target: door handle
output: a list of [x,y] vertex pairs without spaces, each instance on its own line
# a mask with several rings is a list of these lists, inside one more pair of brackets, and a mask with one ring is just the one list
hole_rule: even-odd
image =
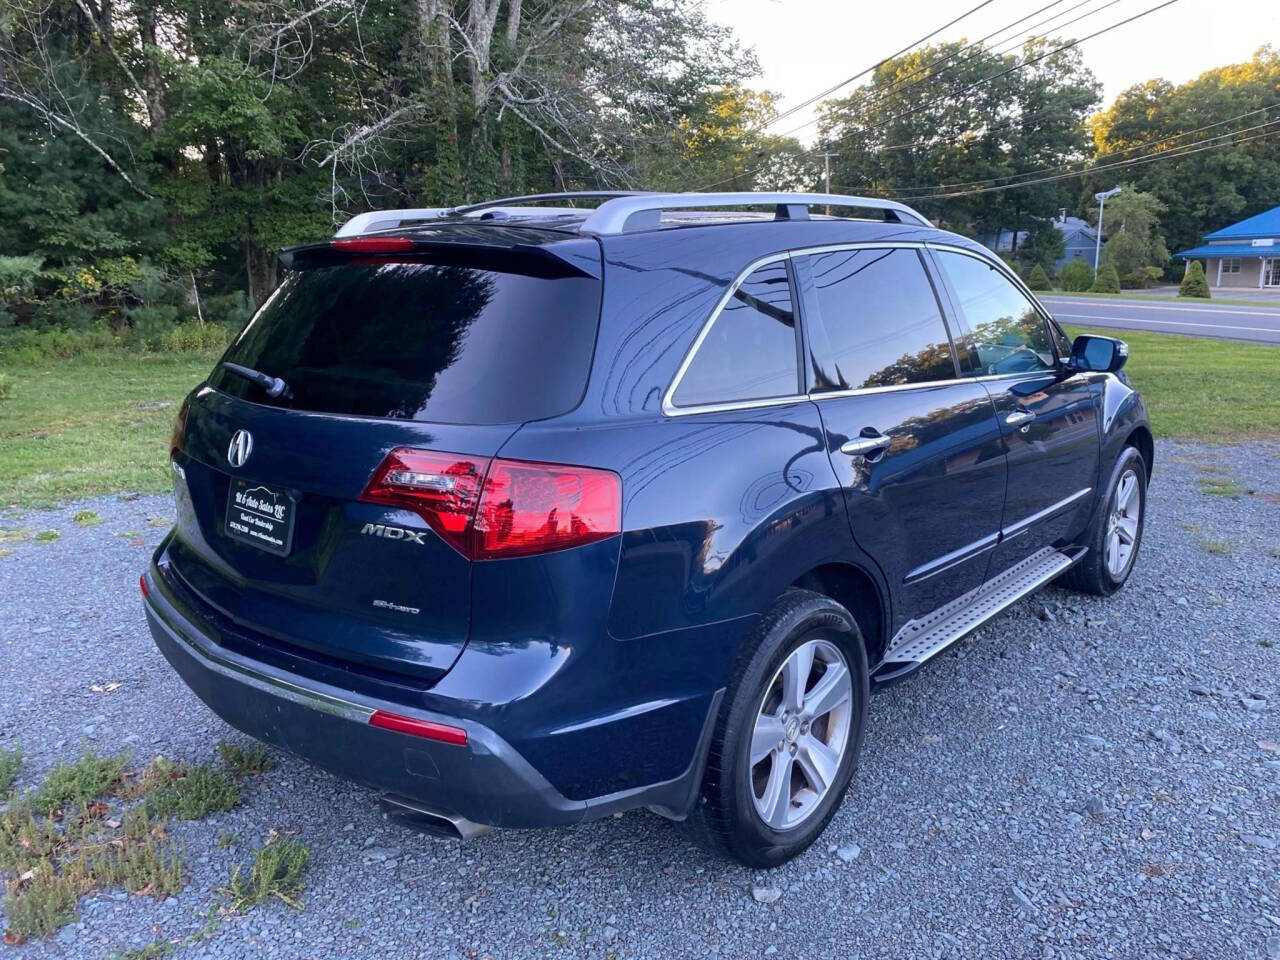
[[892,444],[892,438],[883,435],[856,437],[844,443],[840,448],[841,453],[852,456],[869,456],[885,450]]
[[1005,423],[1011,427],[1020,427],[1031,423],[1037,418],[1034,412],[1026,410],[1014,410],[1005,417]]

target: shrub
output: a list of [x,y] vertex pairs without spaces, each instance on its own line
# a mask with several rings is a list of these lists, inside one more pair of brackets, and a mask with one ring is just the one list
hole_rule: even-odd
[[245,291],[235,291],[234,293],[209,297],[205,298],[202,303],[203,314],[207,323],[215,323],[225,327],[233,333],[237,333],[247,324],[254,311],[254,306]]
[[230,336],[226,327],[212,323],[185,322],[176,326],[166,336],[163,343],[163,349],[170,352],[222,350],[226,347]]
[[1179,286],[1178,297],[1210,298],[1211,295],[1202,264],[1197,260],[1192,260]]
[[52,299],[40,303],[36,308],[33,318],[35,324],[40,327],[79,331],[87,329],[93,325],[98,313],[91,304]]
[[1092,292],[1113,293],[1119,293],[1121,288],[1118,272],[1114,264],[1106,263],[1099,270],[1091,288]]
[[128,314],[135,338],[149,349],[161,349],[166,339],[174,329],[174,322],[178,314],[178,307],[171,305],[159,305],[138,307],[130,310]]
[[1094,271],[1091,265],[1080,259],[1066,261],[1058,275],[1059,284],[1064,291],[1075,292],[1088,291],[1094,282]]
[[0,357],[6,362],[22,365],[35,365],[57,359],[69,359],[91,352],[119,347],[119,341],[110,329],[99,324],[84,330],[49,329],[45,330],[23,329],[5,335],[0,341]]
[[1049,277],[1044,268],[1041,264],[1036,263],[1031,271],[1027,282],[1030,289],[1034,291],[1047,291],[1052,289]]

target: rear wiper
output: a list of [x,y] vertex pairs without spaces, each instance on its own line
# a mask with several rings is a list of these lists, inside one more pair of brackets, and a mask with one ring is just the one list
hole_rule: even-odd
[[264,373],[249,367],[231,362],[224,361],[221,366],[233,373],[258,385],[270,396],[274,398],[292,396],[292,392],[284,380]]

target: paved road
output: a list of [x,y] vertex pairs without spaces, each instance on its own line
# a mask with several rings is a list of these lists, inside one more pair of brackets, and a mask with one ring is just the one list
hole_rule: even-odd
[[1123,330],[1139,330],[1223,339],[1280,344],[1280,308],[1241,306],[1216,306],[1211,303],[1192,305],[1184,302],[1165,304],[1148,301],[1108,300],[1045,296],[1040,298],[1057,319],[1068,325],[1112,328]]

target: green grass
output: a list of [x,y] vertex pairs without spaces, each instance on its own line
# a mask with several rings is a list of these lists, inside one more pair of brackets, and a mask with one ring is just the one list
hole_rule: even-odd
[[1123,291],[1118,294],[1091,292],[1070,292],[1059,290],[1039,291],[1037,296],[1113,300],[1126,300],[1149,301],[1163,303],[1175,303],[1179,305],[1200,305],[1210,309],[1215,305],[1245,306],[1263,309],[1273,309],[1280,313],[1280,296],[1273,301],[1213,296],[1208,300],[1196,298],[1177,297],[1129,291]]
[[1086,332],[1119,337],[1129,344],[1130,354],[1125,370],[1135,388],[1143,393],[1154,434],[1159,437],[1175,437],[1226,443],[1245,439],[1280,438],[1280,347],[1142,332],[1098,330],[1070,327],[1071,334]]
[[[72,499],[122,491],[156,492],[168,489],[167,443],[181,398],[207,375],[216,357],[211,353],[177,353],[131,357],[112,354],[65,361],[48,361],[35,366],[0,365],[11,386],[11,397],[0,402],[0,503],[47,507]],[[156,400],[170,405],[161,409],[145,407]]]
[[1227,497],[1238,500],[1240,495],[1245,492],[1245,488],[1232,478],[1212,475],[1207,475],[1197,478],[1197,486],[1200,492],[1210,495]]
[[146,794],[144,806],[149,816],[158,817],[174,816],[184,821],[200,819],[213,812],[230,810],[240,802],[239,785],[211,764],[202,764],[194,767],[183,764],[174,764],[158,756],[142,774],[132,790]]
[[73,520],[76,525],[80,527],[85,527],[94,526],[102,523],[103,519],[99,514],[92,510],[85,509],[79,511],[74,515]]

